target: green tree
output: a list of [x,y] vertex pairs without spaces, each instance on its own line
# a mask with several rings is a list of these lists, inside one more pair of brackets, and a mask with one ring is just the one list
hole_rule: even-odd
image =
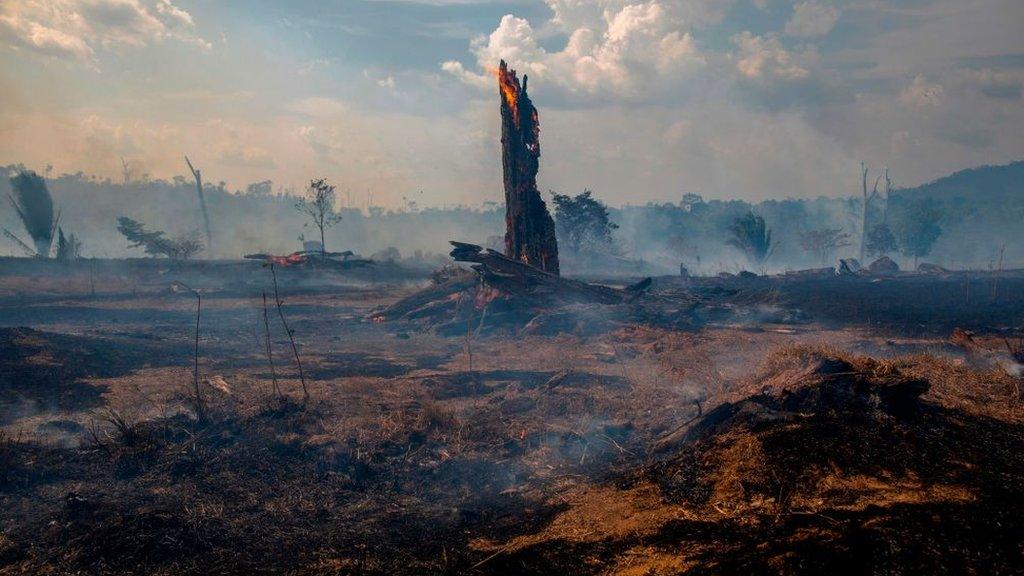
[[298,211],[306,215],[317,228],[320,234],[322,259],[326,260],[325,229],[341,221],[342,216],[334,211],[335,197],[335,187],[329,184],[326,179],[319,179],[311,180],[308,189],[311,193],[310,198],[301,198],[296,202],[295,207]]
[[866,245],[866,254],[873,257],[880,257],[896,251],[898,247],[896,238],[888,224],[884,222],[872,227],[868,233]]
[[[19,217],[34,246],[35,255],[41,258],[49,258],[60,215],[55,215],[53,202],[44,179],[33,171],[23,170],[10,179],[13,194],[7,196]],[[4,234],[18,244],[28,253],[33,250],[8,230],[3,229]]]
[[930,199],[920,199],[910,203],[903,214],[896,232],[896,236],[900,251],[905,256],[914,258],[914,267],[917,268],[918,259],[928,255],[942,232],[940,224],[942,214],[937,202]]
[[610,252],[614,248],[613,231],[619,227],[610,220],[609,213],[606,205],[594,198],[591,190],[586,190],[575,196],[552,193],[555,207],[556,230],[559,240],[574,253],[589,252]]

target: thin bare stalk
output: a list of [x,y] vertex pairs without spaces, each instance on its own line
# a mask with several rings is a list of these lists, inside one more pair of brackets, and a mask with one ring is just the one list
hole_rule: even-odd
[[195,339],[194,356],[194,390],[197,415],[202,419],[204,411],[199,382],[199,340],[200,328],[201,306],[201,296],[198,291],[192,290],[197,299]]
[[271,371],[274,395],[281,396],[276,375],[276,371],[272,355],[271,337],[270,335],[268,313],[266,292],[262,292],[263,308],[263,316],[265,331],[266,354]]
[[289,327],[284,316],[282,308],[283,303],[279,295],[279,292],[275,269],[272,263],[270,267],[272,275],[276,308],[277,308],[281,322],[289,338],[298,370],[303,391],[304,402],[308,402],[309,395],[299,354],[293,336],[293,332]]
[[204,410],[199,382],[199,343],[201,308],[201,296],[199,292],[191,287],[179,281],[172,283],[189,291],[197,298],[196,318],[194,346],[194,368],[193,372],[194,400],[197,417],[202,419],[204,415]]
[[468,366],[470,374],[473,374],[473,361],[472,346],[474,302],[472,296],[467,300],[469,305],[469,311],[467,317],[465,341],[465,345],[468,357]]
[[1003,263],[1006,245],[1004,243],[1000,250],[997,270],[992,279],[991,299],[994,301],[998,299],[998,289],[1000,276],[1002,275]]

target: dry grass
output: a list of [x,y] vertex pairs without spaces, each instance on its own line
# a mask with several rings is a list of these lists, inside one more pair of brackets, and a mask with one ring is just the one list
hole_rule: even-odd
[[[767,358],[753,377],[692,427],[696,433],[652,466],[613,487],[574,490],[557,495],[568,507],[541,531],[509,540],[479,543],[500,555],[489,562],[498,570],[524,564],[528,567],[570,566],[567,553],[613,569],[593,573],[634,573],[638,565],[652,574],[670,574],[680,570],[702,573],[878,573],[892,570],[943,573],[977,570],[1009,574],[1020,549],[1005,529],[1020,522],[1013,510],[1022,504],[1019,492],[1007,479],[1021,480],[1024,466],[1016,448],[1024,438],[1019,407],[1013,415],[984,409],[981,395],[996,388],[988,373],[961,370],[951,374],[944,362],[931,357],[898,358],[885,361],[847,355],[835,349],[800,346],[785,349]],[[928,376],[941,376],[926,395],[910,407],[890,401],[895,390],[923,391],[915,383]]]

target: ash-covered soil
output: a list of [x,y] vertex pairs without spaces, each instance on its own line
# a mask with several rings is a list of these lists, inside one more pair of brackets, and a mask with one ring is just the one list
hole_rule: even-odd
[[[69,280],[51,272],[0,276],[0,574],[819,574],[1011,574],[1020,572],[1024,429],[1018,361],[1008,350],[1023,307],[1004,284],[966,279],[979,310],[964,302],[929,306],[922,284],[941,294],[964,286],[948,279],[861,280],[698,280],[685,287],[667,281],[660,290],[688,289],[706,300],[706,327],[686,332],[639,326],[547,336],[473,331],[446,338],[400,323],[373,323],[367,314],[414,291],[416,284],[320,282],[280,273],[284,313],[297,347],[310,398],[305,402],[295,357],[273,301],[269,272],[255,267],[240,281],[184,270],[128,277],[110,269]],[[194,397],[195,297],[169,287],[173,277],[201,290],[199,373],[203,417],[197,417]],[[973,330],[950,340],[950,326]]]

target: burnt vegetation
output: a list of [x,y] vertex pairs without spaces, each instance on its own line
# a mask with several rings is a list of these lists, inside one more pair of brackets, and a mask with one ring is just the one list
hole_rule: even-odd
[[[886,169],[874,178],[861,167],[861,198],[771,201],[755,206],[685,194],[679,204],[611,208],[588,189],[574,196],[552,193],[550,213],[538,190],[540,118],[522,79],[502,61],[497,71],[505,205],[448,217],[408,202],[406,211],[340,208],[333,184],[313,179],[304,195],[276,194],[267,180],[236,197],[205,182],[190,160],[203,230],[175,237],[142,222],[164,222],[163,214],[102,210],[103,228],[153,259],[83,258],[81,242],[63,232],[45,179],[20,169],[11,180],[11,203],[29,241],[3,230],[30,258],[3,260],[0,285],[0,574],[891,574],[1019,573],[1024,502],[1024,337],[1024,272],[1005,265],[1006,242],[994,253],[991,234],[951,247],[951,231],[991,209],[950,194],[943,181],[929,194],[896,189]],[[447,256],[365,245],[331,253],[385,221],[413,239],[426,221],[445,225]],[[294,252],[274,253],[254,225],[281,221],[290,234],[311,223],[319,239]],[[984,271],[953,271],[921,258],[981,250],[990,263]],[[123,158],[122,194],[156,187]],[[232,238],[245,238],[255,252],[230,260]],[[1021,201],[1007,193],[1001,212]],[[192,200],[180,212],[199,219]],[[451,226],[480,217],[486,225]],[[182,177],[170,191],[192,188]]]

